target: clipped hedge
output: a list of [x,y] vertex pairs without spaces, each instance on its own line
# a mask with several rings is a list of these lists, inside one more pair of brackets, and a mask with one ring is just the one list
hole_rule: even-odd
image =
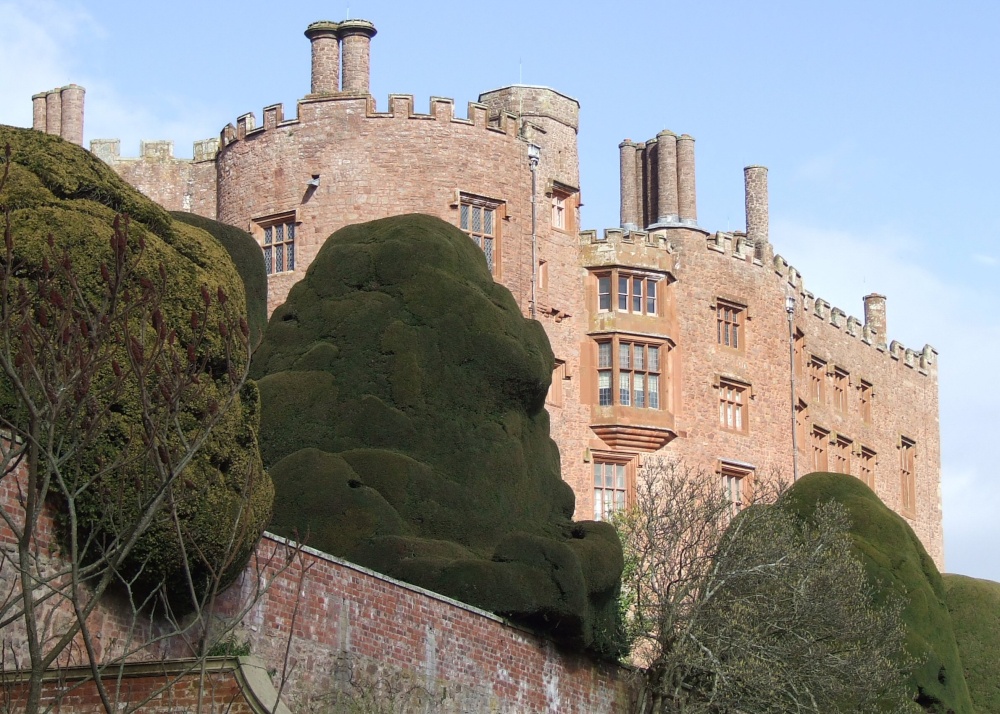
[[947,594],[947,602],[953,623],[955,636],[971,698],[976,710],[981,714],[1000,712],[1000,611],[1000,583],[960,575],[944,574],[943,579]]
[[[23,262],[22,279],[29,281],[40,269],[46,237],[52,233],[58,250],[67,249],[84,292],[95,303],[105,288],[100,279],[100,264],[112,261],[109,240],[116,214],[127,213],[130,218],[130,244],[145,240],[145,253],[139,265],[140,276],[156,281],[160,263],[169,277],[160,307],[166,327],[176,329],[181,350],[192,336],[191,311],[202,304],[201,289],[206,285],[213,295],[222,287],[237,315],[246,315],[243,281],[222,245],[203,230],[174,221],[168,213],[121,180],[109,167],[81,147],[40,132],[0,126],[0,149],[9,144],[13,150],[10,177],[0,199],[10,210],[16,257]],[[201,551],[208,565],[191,558],[195,584],[206,584],[211,570],[222,570],[223,583],[240,573],[269,520],[274,489],[262,465],[258,446],[259,396],[255,383],[249,382],[178,480],[174,493],[188,552]],[[136,504],[151,490],[151,470],[143,457],[89,487],[78,500],[79,536],[93,535],[97,544],[135,520]],[[155,519],[125,565],[125,576],[136,575],[138,594],[166,583],[175,597],[174,606],[181,609],[190,604],[184,577],[184,555],[172,521],[164,511]],[[116,417],[82,455],[64,466],[71,478],[88,478],[98,460],[116,459],[139,428],[142,412],[134,384],[129,384],[111,410]],[[221,402],[228,389],[228,377],[224,371],[204,374],[205,391],[198,403],[183,404],[177,419],[185,428],[196,429],[213,399]],[[18,404],[5,379],[0,379],[0,407],[8,417],[17,414]],[[217,358],[223,355],[223,340],[216,330],[210,330],[201,352]],[[235,354],[237,368],[246,364],[246,355]],[[213,307],[213,321],[222,316]]]
[[249,233],[233,226],[190,213],[179,211],[171,211],[170,215],[174,220],[206,231],[225,249],[236,268],[243,282],[251,344],[258,345],[267,323],[267,278],[260,247]]
[[847,508],[852,518],[852,539],[872,582],[878,584],[876,598],[884,602],[891,595],[899,596],[906,604],[902,617],[908,629],[907,651],[919,661],[911,677],[914,698],[927,712],[965,714],[975,713],[967,685],[942,577],[910,526],[880,500],[876,494],[858,479],[847,475],[815,472],[802,478],[786,492],[783,503],[806,518],[819,503],[835,499]]
[[544,403],[554,359],[541,325],[525,319],[507,288],[493,282],[482,253],[463,232],[439,219],[421,215],[406,215],[343,228],[327,240],[306,274],[272,316],[252,369],[262,391],[262,453],[276,483],[275,532],[309,538],[308,544],[388,574],[534,626],[567,643],[614,652],[615,598],[622,566],[621,546],[610,524],[572,524],[574,495],[560,475],[558,450],[551,438]]

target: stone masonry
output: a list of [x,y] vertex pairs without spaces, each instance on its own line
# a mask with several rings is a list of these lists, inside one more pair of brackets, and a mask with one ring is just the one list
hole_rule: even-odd
[[[888,505],[907,518],[939,567],[943,567],[937,353],[930,345],[912,350],[888,338],[883,295],[865,296],[863,321],[811,294],[797,271],[772,249],[768,233],[767,168],[745,167],[746,232],[716,233],[698,226],[694,137],[665,130],[645,142],[621,142],[621,228],[579,233],[578,102],[549,88],[517,85],[486,92],[459,118],[452,100],[432,97],[428,114],[416,113],[411,95],[392,95],[381,111],[369,91],[371,22],[314,22],[305,33],[312,46],[312,92],[298,102],[295,118],[286,118],[281,104],[264,108],[261,126],[250,112],[224,128],[215,144],[201,143],[193,161],[173,159],[167,142],[145,142],[140,159],[122,159],[115,141],[94,141],[91,148],[131,183],[168,208],[195,212],[249,230],[264,247],[271,227],[293,225],[294,241],[281,248],[294,254],[269,276],[269,310],[273,310],[302,276],[327,236],[344,225],[409,212],[431,213],[467,229],[481,245],[491,244],[495,278],[509,288],[526,314],[543,322],[557,359],[547,404],[565,478],[577,494],[577,518],[606,517],[617,488],[595,488],[595,475],[625,467],[625,500],[646,459],[662,455],[738,488],[734,500],[758,478],[790,478],[816,470],[840,470],[864,479]],[[66,109],[65,93],[35,97],[35,124],[50,119]],[[492,243],[468,223],[476,207],[494,210]]]

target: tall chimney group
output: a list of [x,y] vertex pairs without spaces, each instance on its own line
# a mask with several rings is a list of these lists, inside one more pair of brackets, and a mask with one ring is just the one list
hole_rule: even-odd
[[70,85],[37,94],[32,97],[33,107],[33,129],[57,136],[78,145],[83,145],[83,126],[85,89],[75,84]]
[[627,139],[619,145],[621,166],[621,225],[626,231],[660,227],[697,225],[694,138],[686,134],[678,136],[672,132],[664,130],[651,140],[637,144]]
[[311,43],[312,61],[311,94],[318,95],[339,93],[368,94],[370,85],[370,41],[377,31],[370,21],[357,19],[340,22],[322,21],[311,23],[304,33]]

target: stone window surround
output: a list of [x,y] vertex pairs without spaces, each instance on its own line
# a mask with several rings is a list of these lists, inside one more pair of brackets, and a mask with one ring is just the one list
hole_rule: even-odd
[[[648,271],[616,267],[593,271],[597,281],[598,300],[597,305],[599,313],[613,312],[621,314],[643,315],[649,317],[655,317],[662,312],[663,290],[659,287],[668,285],[665,275]],[[621,288],[624,280],[625,293]],[[636,290],[638,284],[641,292]],[[635,310],[637,302],[639,309]]]
[[718,459],[716,472],[719,476],[723,492],[730,501],[731,515],[735,516],[743,507],[750,496],[756,469],[753,465],[729,459]]
[[[664,390],[663,377],[670,346],[666,341],[613,333],[595,341],[598,349],[597,369],[598,373],[597,385],[598,391],[596,403],[601,406],[612,406],[658,411],[664,408],[663,398]],[[644,395],[643,405],[636,404],[635,375],[642,375],[644,389],[639,391]],[[630,393],[626,404],[622,399],[621,388],[624,376],[628,379]],[[623,345],[629,345],[629,364],[622,368]],[[643,358],[638,367],[635,359],[636,347],[641,347]],[[656,348],[656,363],[651,365],[649,354],[649,347]],[[649,388],[649,377],[654,377],[655,391]],[[605,392],[603,400],[601,391]]]
[[[263,216],[252,219],[251,231],[261,248],[267,277],[295,271],[295,242],[298,232],[298,227],[301,223],[295,209]],[[274,270],[274,262],[278,246],[282,249],[282,270]],[[268,231],[274,236],[279,227],[282,233],[282,240],[267,241]],[[285,265],[292,265],[286,269]]]
[[[635,478],[636,454],[611,451],[593,451],[591,454],[593,478],[594,520],[603,520],[613,513],[634,503],[635,497]],[[607,482],[607,473],[605,469],[613,466],[613,483],[609,486]],[[599,469],[605,482],[599,486],[597,482]],[[607,498],[610,493],[614,499],[609,503]],[[620,487],[617,478],[620,473],[622,478]]]
[[[506,217],[506,201],[463,191],[458,191],[458,201],[454,205],[459,209],[458,226],[486,253],[488,265],[495,280],[499,282],[502,278],[502,265],[503,239],[501,226]],[[474,228],[475,208],[480,210],[481,222],[478,230]],[[486,231],[486,213],[490,211],[490,231]]]

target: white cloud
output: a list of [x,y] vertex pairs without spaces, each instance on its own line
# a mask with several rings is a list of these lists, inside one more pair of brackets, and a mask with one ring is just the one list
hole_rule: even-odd
[[190,156],[193,141],[215,135],[219,127],[204,127],[205,107],[201,103],[157,93],[158,108],[143,106],[121,91],[112,79],[97,74],[88,66],[87,58],[93,51],[90,46],[105,40],[108,33],[98,21],[74,3],[51,0],[0,0],[0,25],[3,39],[0,46],[0,119],[0,123],[28,127],[32,125],[32,94],[73,83],[80,84],[86,89],[85,112],[85,143],[94,138],[120,138],[123,156],[137,156],[141,139],[174,139],[177,156]]
[[0,66],[6,70],[0,73],[0,122],[20,126],[31,126],[32,118],[31,96],[36,93],[78,81],[74,76],[78,69],[71,50],[81,36],[93,37],[102,35],[100,27],[85,11],[74,5],[43,0],[0,2],[0,26],[3,30],[3,41],[0,45]]
[[995,266],[1000,264],[1000,260],[993,256],[984,254],[974,254],[972,257],[974,261],[983,265],[990,266]]

